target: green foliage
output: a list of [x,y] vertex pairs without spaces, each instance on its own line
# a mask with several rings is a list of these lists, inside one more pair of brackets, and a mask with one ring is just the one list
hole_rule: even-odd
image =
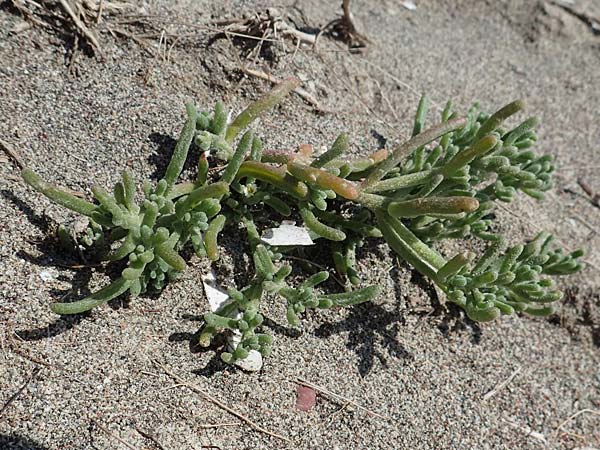
[[[551,175],[554,169],[550,157],[534,154],[536,118],[529,118],[510,130],[502,128],[505,120],[525,107],[522,101],[512,103],[491,115],[481,112],[477,104],[470,108],[465,118],[458,118],[448,103],[437,126],[425,130],[428,100],[424,97],[419,104],[410,140],[391,151],[381,150],[366,158],[349,160],[343,155],[349,147],[348,135],[342,133],[322,156],[312,155],[312,146],[300,146],[298,151],[263,151],[260,139],[249,130],[235,143],[241,132],[298,85],[295,80],[288,80],[241,112],[230,124],[225,106],[218,101],[212,112],[197,111],[193,105],[187,105],[187,119],[164,177],[155,184],[144,183],[143,200],[137,204],[134,178],[127,170],[110,193],[97,185],[92,189],[96,203],[85,201],[46,183],[29,168],[22,171],[25,182],[57,203],[90,218],[89,227],[79,241],[88,247],[97,244],[111,247],[111,251],[101,256],[110,261],[125,260],[126,266],[112,284],[77,302],[52,304],[52,310],[62,315],[84,312],[127,292],[135,297],[151,288],[161,291],[166,282],[177,277],[187,266],[184,249],[191,248],[198,257],[219,260],[219,235],[237,227],[244,229],[254,269],[245,287],[229,287],[229,302],[204,317],[205,323],[200,335],[200,345],[209,346],[216,335],[224,331],[236,334],[235,345],[221,356],[228,364],[246,358],[252,349],[268,355],[273,339],[260,331],[263,318],[259,309],[266,295],[285,299],[289,324],[298,326],[305,309],[349,306],[371,300],[381,292],[378,286],[355,287],[361,284],[356,252],[366,239],[383,238],[399,256],[436,283],[452,302],[462,307],[472,320],[485,321],[518,311],[540,316],[552,313],[552,304],[562,296],[548,276],[570,274],[580,269],[580,251],[567,254],[552,248],[552,237],[544,232],[527,244],[509,247],[501,236],[490,232],[495,201],[509,202],[520,191],[538,200],[552,186]],[[322,285],[329,277],[328,271],[319,272],[298,283],[292,281],[293,267],[282,260],[282,253],[295,249],[271,247],[261,240],[259,228],[282,216],[300,218],[314,238],[330,242],[333,267],[346,282],[345,292],[324,295]],[[480,258],[465,250],[448,260],[429,245],[431,241],[474,236],[492,242]],[[195,181],[177,183],[190,149],[195,144],[200,150]],[[65,248],[74,251],[73,232],[61,225],[58,237]],[[220,179],[210,172],[211,153],[226,163]]]
[[458,270],[453,270],[453,274],[444,276],[443,281],[439,280],[445,287],[449,300],[463,307],[471,319],[481,321],[489,321],[502,314],[511,314],[518,310],[534,315],[548,315],[554,311],[552,303],[562,298],[562,293],[556,289],[554,282],[543,275],[565,275],[580,270],[581,266],[576,260],[583,254],[579,251],[565,255],[559,250],[551,249],[552,237],[546,233],[540,233],[534,240],[525,245],[517,245],[503,251],[505,244],[502,239],[495,242],[474,265],[465,265]]

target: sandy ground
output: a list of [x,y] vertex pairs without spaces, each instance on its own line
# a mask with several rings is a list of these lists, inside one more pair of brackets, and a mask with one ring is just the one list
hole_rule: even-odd
[[[373,43],[362,53],[350,54],[343,44],[323,35],[317,52],[292,44],[268,43],[256,59],[237,41],[218,38],[198,25],[214,18],[237,17],[244,12],[263,11],[267,3],[225,1],[218,9],[210,1],[146,2],[144,9],[169,31],[183,34],[171,51],[152,57],[132,41],[100,34],[105,61],[79,53],[69,70],[71,40],[35,29],[13,34],[9,31],[23,20],[4,3],[0,8],[0,137],[20,150],[26,163],[52,181],[85,192],[95,182],[109,187],[126,165],[145,177],[159,175],[184,119],[183,102],[191,97],[202,106],[223,98],[237,110],[269,87],[265,82],[240,75],[242,63],[281,76],[296,75],[329,112],[321,115],[295,94],[257,127],[269,147],[293,146],[301,142],[326,145],[343,129],[351,135],[355,153],[373,151],[384,138],[389,147],[406,136],[420,92],[428,92],[437,110],[450,96],[462,110],[476,99],[491,110],[521,96],[542,119],[539,149],[554,155],[561,169],[555,189],[541,205],[524,198],[498,212],[501,227],[513,241],[533,236],[540,228],[553,232],[568,248],[586,247],[588,266],[582,273],[563,280],[568,296],[558,314],[550,319],[507,317],[482,327],[467,320],[461,312],[439,304],[430,285],[381,245],[364,252],[361,266],[366,281],[381,283],[386,289],[381,302],[348,310],[312,313],[303,317],[301,333],[286,327],[283,304],[270,300],[265,306],[268,330],[277,340],[262,372],[250,374],[220,364],[213,351],[198,352],[192,341],[207,303],[197,280],[206,266],[196,260],[180,281],[172,284],[161,294],[101,307],[82,317],[58,319],[48,305],[66,295],[74,299],[100,286],[109,279],[97,270],[68,268],[79,262],[57,250],[51,235],[57,223],[73,217],[23,185],[13,162],[0,159],[0,406],[17,394],[0,415],[0,448],[21,449],[299,449],[484,448],[576,448],[600,446],[600,344],[599,209],[593,206],[576,182],[580,177],[599,191],[598,161],[600,86],[600,39],[581,16],[546,1],[417,1],[417,11],[409,11],[396,0],[354,2],[354,11]],[[276,6],[307,31],[324,25],[338,14],[338,2],[284,0]],[[320,394],[316,407],[308,413],[294,409],[296,379],[308,380],[348,399],[342,402]],[[254,429],[197,393],[172,380],[156,362],[268,430],[288,438],[287,442]],[[575,1],[578,10],[598,14],[594,2]],[[511,381],[486,401],[483,396],[505,380]],[[226,258],[220,268],[235,275]],[[41,279],[43,270],[53,275],[49,282]]]

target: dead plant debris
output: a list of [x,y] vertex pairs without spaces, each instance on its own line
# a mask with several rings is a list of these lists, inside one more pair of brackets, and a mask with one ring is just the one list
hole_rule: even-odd
[[[102,56],[101,46],[95,29],[101,22],[103,17],[122,13],[131,7],[130,3],[106,0],[21,0],[9,0],[12,5],[31,26],[35,26],[50,30],[60,35],[67,35],[73,39],[77,36],[87,43],[92,53]],[[23,25],[11,31],[17,33],[23,31]]]

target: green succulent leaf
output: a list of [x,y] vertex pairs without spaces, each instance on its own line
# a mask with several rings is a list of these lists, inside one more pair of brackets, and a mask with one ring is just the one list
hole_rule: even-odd
[[[309,309],[347,307],[370,301],[381,293],[381,285],[361,287],[360,248],[368,239],[383,238],[397,255],[436,284],[450,302],[460,306],[471,320],[486,322],[508,314],[550,315],[563,295],[551,277],[571,274],[581,269],[583,250],[567,251],[555,247],[552,235],[542,232],[529,242],[510,246],[494,225],[496,201],[511,202],[519,192],[539,200],[552,188],[553,159],[536,153],[538,119],[531,116],[510,129],[504,122],[525,107],[521,100],[512,102],[490,115],[474,103],[461,118],[448,101],[437,126],[427,127],[428,99],[424,95],[418,105],[410,138],[390,151],[381,148],[367,156],[348,160],[343,157],[350,147],[350,136],[342,132],[326,152],[314,158],[311,144],[299,144],[296,150],[265,149],[253,130],[241,132],[298,86],[298,80],[288,79],[251,104],[229,123],[226,105],[217,101],[212,111],[199,111],[191,104],[186,105],[187,118],[163,178],[157,182],[143,182],[143,201],[137,204],[134,174],[125,170],[110,192],[98,185],[92,189],[97,205],[44,182],[33,170],[22,170],[24,182],[56,203],[92,219],[84,232],[61,224],[57,232],[61,244],[69,253],[96,246],[105,248],[97,253],[100,258],[126,264],[119,279],[78,302],[52,304],[51,309],[58,314],[74,314],[87,311],[127,292],[133,297],[152,289],[160,291],[186,269],[187,249],[212,262],[219,258],[219,236],[223,230],[246,233],[239,243],[249,254],[246,260],[251,263],[245,286],[228,288],[229,299],[217,309],[204,315],[204,325],[198,336],[200,345],[209,346],[216,335],[224,331],[234,337],[221,352],[222,361],[236,363],[258,350],[264,357],[272,351],[273,338],[262,332],[261,302],[266,295],[284,300],[288,322],[299,327],[302,314]],[[260,237],[263,230],[280,225],[280,215],[302,221],[312,236],[332,259],[315,274],[314,265],[294,243],[273,247]],[[487,249],[478,255],[464,249],[448,259],[433,248],[430,242],[474,237],[487,242]],[[193,142],[200,148],[196,174],[191,181],[178,182]],[[329,292],[330,268],[337,271],[344,292]],[[304,263],[313,274],[299,282],[297,269]],[[214,165],[212,153],[223,162]]]

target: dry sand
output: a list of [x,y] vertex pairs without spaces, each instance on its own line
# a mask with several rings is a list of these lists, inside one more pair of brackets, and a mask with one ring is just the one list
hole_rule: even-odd
[[[260,123],[260,134],[271,147],[330,143],[338,132],[346,130],[354,140],[353,151],[364,154],[377,148],[379,135],[391,146],[406,136],[420,92],[426,91],[438,107],[451,97],[462,110],[477,99],[489,110],[521,96],[542,119],[539,149],[554,155],[561,169],[553,192],[540,204],[524,198],[498,212],[500,226],[513,241],[533,236],[540,228],[553,232],[568,248],[586,247],[588,268],[562,281],[569,295],[557,315],[549,319],[507,317],[479,327],[456,309],[440,305],[429,283],[391,256],[385,244],[364,252],[361,265],[366,281],[376,281],[386,288],[379,304],[305,315],[301,333],[286,327],[282,302],[270,300],[265,306],[267,329],[277,340],[262,372],[250,374],[220,364],[212,351],[198,352],[192,341],[207,303],[197,280],[207,265],[197,262],[162,294],[104,306],[83,317],[57,318],[48,305],[66,295],[73,299],[101,286],[108,278],[96,270],[67,268],[79,262],[57,250],[50,236],[57,223],[73,217],[19,182],[17,166],[0,159],[0,407],[25,386],[0,415],[0,448],[39,449],[299,449],[484,448],[565,448],[600,447],[600,386],[599,213],[576,183],[580,177],[600,191],[598,164],[600,85],[600,40],[580,12],[599,15],[594,1],[576,0],[577,15],[548,1],[417,1],[417,11],[409,11],[396,0],[353,2],[355,14],[374,43],[361,53],[351,55],[342,44],[323,35],[318,52],[302,47],[295,53],[293,42],[269,44],[256,60],[256,67],[279,76],[297,75],[330,112],[320,116],[296,94]],[[20,150],[26,163],[51,181],[86,192],[93,182],[109,187],[127,164],[143,177],[159,175],[184,119],[183,101],[192,97],[201,106],[223,98],[237,110],[269,87],[265,82],[240,75],[240,63],[249,63],[239,42],[223,39],[211,40],[213,33],[191,25],[265,9],[268,3],[191,1],[145,3],[145,10],[169,31],[185,34],[167,57],[152,58],[134,42],[100,34],[106,61],[79,53],[69,72],[67,51],[72,41],[34,28],[15,35],[9,31],[24,21],[5,3],[0,6],[0,137]],[[276,5],[300,27],[319,28],[338,15],[338,2],[284,0]],[[317,406],[308,413],[294,409],[296,381],[299,376],[364,407],[319,395]],[[286,437],[289,442],[258,432],[195,392],[174,382],[154,360],[266,429]],[[486,401],[483,396],[505,380],[510,382]],[[41,272],[48,271],[54,279],[43,282]]]

